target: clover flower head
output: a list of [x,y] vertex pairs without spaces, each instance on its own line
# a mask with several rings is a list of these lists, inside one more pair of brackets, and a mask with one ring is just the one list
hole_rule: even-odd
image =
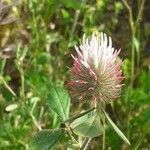
[[112,41],[111,37],[107,37],[105,33],[101,33],[99,34],[93,33],[91,38],[89,39],[85,37],[84,33],[83,38],[81,45],[79,47],[75,46],[75,49],[77,53],[77,57],[72,55],[72,57],[74,61],[73,66],[71,69],[71,81],[68,82],[68,86],[71,94],[72,99],[77,99],[83,101],[85,100],[95,104],[99,103],[110,103],[112,99],[113,100],[119,97],[120,95],[122,85],[121,82],[124,78],[122,75],[122,71],[120,68],[121,64],[122,66],[122,60],[118,61],[117,57],[119,56],[120,50],[115,50],[112,46]]

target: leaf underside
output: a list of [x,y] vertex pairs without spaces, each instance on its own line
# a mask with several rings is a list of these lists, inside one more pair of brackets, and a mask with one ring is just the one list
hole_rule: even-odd
[[77,119],[73,122],[70,125],[74,132],[76,134],[80,136],[91,138],[93,138],[101,135],[102,133],[102,127],[99,116],[98,115],[96,111],[92,112],[91,112]]

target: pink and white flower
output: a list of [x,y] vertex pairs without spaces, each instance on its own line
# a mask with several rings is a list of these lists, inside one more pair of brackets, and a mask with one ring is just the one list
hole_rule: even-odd
[[117,58],[120,52],[120,50],[115,50],[112,46],[112,41],[111,37],[107,37],[104,33],[99,34],[93,33],[92,37],[89,39],[84,36],[83,34],[83,38],[82,43],[79,47],[75,46],[76,52],[77,52],[77,56],[72,56],[74,61],[73,66],[71,69],[71,81],[69,81],[68,86],[70,90],[71,95],[73,99],[84,100],[90,101],[92,103],[96,104],[100,102],[103,103],[108,103],[117,98],[120,96],[121,89],[122,85],[121,82],[124,78],[122,75],[122,71],[120,68],[121,64],[122,66],[122,61],[118,62]]

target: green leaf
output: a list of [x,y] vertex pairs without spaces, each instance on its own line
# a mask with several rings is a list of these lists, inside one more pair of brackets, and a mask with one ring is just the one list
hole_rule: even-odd
[[30,146],[32,150],[46,150],[53,147],[54,146],[56,142],[58,142],[62,136],[63,134],[63,130],[59,129],[52,130],[46,129],[44,130],[42,130],[37,133],[33,138],[31,141]]
[[61,119],[64,121],[68,119],[69,117],[70,102],[70,98],[69,95],[65,89],[58,87],[53,87],[52,89],[51,87],[50,93],[48,97],[48,104],[49,108],[53,110],[53,111],[57,113],[57,114],[60,118]]
[[21,45],[18,45],[16,55],[18,61],[23,61],[28,51],[28,48],[27,47],[21,48]]
[[61,9],[62,14],[64,19],[65,19],[69,18],[69,14],[65,9]]
[[137,61],[139,64],[140,58],[140,44],[137,38],[135,37],[133,37],[133,42],[135,46],[135,48],[137,55]]
[[75,9],[76,10],[77,9],[81,9],[82,5],[82,1],[79,2],[75,0],[62,0],[63,4],[64,2],[65,7]]
[[73,122],[70,125],[71,128],[73,129],[74,133],[80,136],[92,138],[96,137],[102,134],[102,127],[99,116],[98,115],[96,111],[92,112],[91,112],[77,119]]
[[129,141],[122,132],[115,124],[104,110],[103,112],[104,114],[111,125],[116,132],[124,141],[130,145],[130,142]]

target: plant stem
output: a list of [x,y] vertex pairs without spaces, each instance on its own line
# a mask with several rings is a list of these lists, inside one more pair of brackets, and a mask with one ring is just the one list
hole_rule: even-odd
[[[141,0],[141,3],[139,3],[140,6],[136,20],[134,22],[133,16],[132,9],[128,3],[127,0],[122,0],[122,1],[127,9],[129,14],[129,22],[131,30],[132,39],[131,54],[131,78],[129,88],[131,88],[132,91],[134,81],[135,79],[135,74],[134,76],[135,70],[135,51],[137,55],[137,61],[138,59],[137,63],[138,61],[137,65],[139,64],[140,50],[139,52],[136,48],[135,41],[135,39],[139,41],[139,36],[137,35],[140,29],[139,28],[139,22],[141,19],[144,7],[145,0]],[[128,128],[127,132],[128,138],[129,140],[130,134],[130,130],[129,128],[131,111],[131,105],[129,101],[130,101],[130,90],[128,94],[129,95],[128,98],[128,103],[127,101],[128,109],[128,113],[127,122]]]
[[30,117],[31,117],[34,124],[38,129],[39,131],[42,130],[41,126],[39,125],[35,117],[32,113],[29,113]]
[[85,139],[80,149],[81,150],[86,150],[87,149],[89,144],[91,140],[91,138],[87,139]]
[[[140,4],[140,6],[136,20],[137,21],[134,21],[133,16],[132,9],[126,0],[122,0],[122,1],[127,9],[129,14],[129,22],[131,30],[132,38],[132,50],[131,55],[132,53],[131,59],[132,63],[131,68],[131,88],[133,85],[134,80],[135,64],[135,47],[136,49],[135,45],[135,41],[134,43],[135,38],[139,39],[139,37],[136,37],[136,33],[138,28],[139,22],[141,19],[144,7],[145,0],[142,0]],[[139,53],[138,51],[137,53]]]
[[76,140],[72,134],[72,132],[68,124],[69,123],[65,123],[65,124],[68,134],[73,141],[77,144],[79,144],[77,140]]
[[143,12],[144,8],[145,0],[142,0],[140,6],[137,18],[135,24],[135,26],[136,28],[139,23],[142,17]]
[[134,32],[132,35],[132,55],[130,56],[132,56],[131,60],[132,64],[131,69],[131,88],[133,85],[134,78],[134,74],[135,60],[135,54],[134,41]]
[[77,25],[78,19],[79,19],[80,11],[81,10],[76,10],[75,13],[75,15],[73,24],[70,34],[69,44],[71,42],[73,38],[73,34]]
[[129,22],[130,24],[131,30],[133,33],[134,27],[134,23],[133,19],[132,10],[127,1],[126,0],[122,0],[122,1],[127,9],[129,14]]
[[[103,122],[102,120],[103,124],[103,146],[102,144],[103,150],[105,150],[105,137],[106,139],[105,135],[106,137],[105,128],[105,116],[103,116]],[[104,109],[105,111],[105,107],[104,105]]]
[[97,108],[94,107],[78,115],[72,117],[63,122],[63,124],[67,122],[71,122],[78,118],[79,118],[88,113],[94,110],[95,109]]
[[132,61],[131,68],[131,87],[133,84],[134,73],[135,61],[134,63],[135,59],[135,56],[134,43],[135,30],[134,26],[134,22],[133,18],[132,9],[126,0],[122,0],[124,4],[128,11],[129,15],[129,22],[131,30],[132,37],[132,41],[131,56],[131,63]]
[[21,69],[21,73],[20,71],[21,75],[21,96],[24,101],[25,99],[25,91],[24,86],[25,88],[24,84],[25,78],[24,80],[24,75],[23,66]]
[[15,93],[11,88],[6,82],[2,76],[0,76],[0,79],[3,83],[6,89],[8,89],[9,92],[10,90],[10,92],[13,96],[17,97]]

